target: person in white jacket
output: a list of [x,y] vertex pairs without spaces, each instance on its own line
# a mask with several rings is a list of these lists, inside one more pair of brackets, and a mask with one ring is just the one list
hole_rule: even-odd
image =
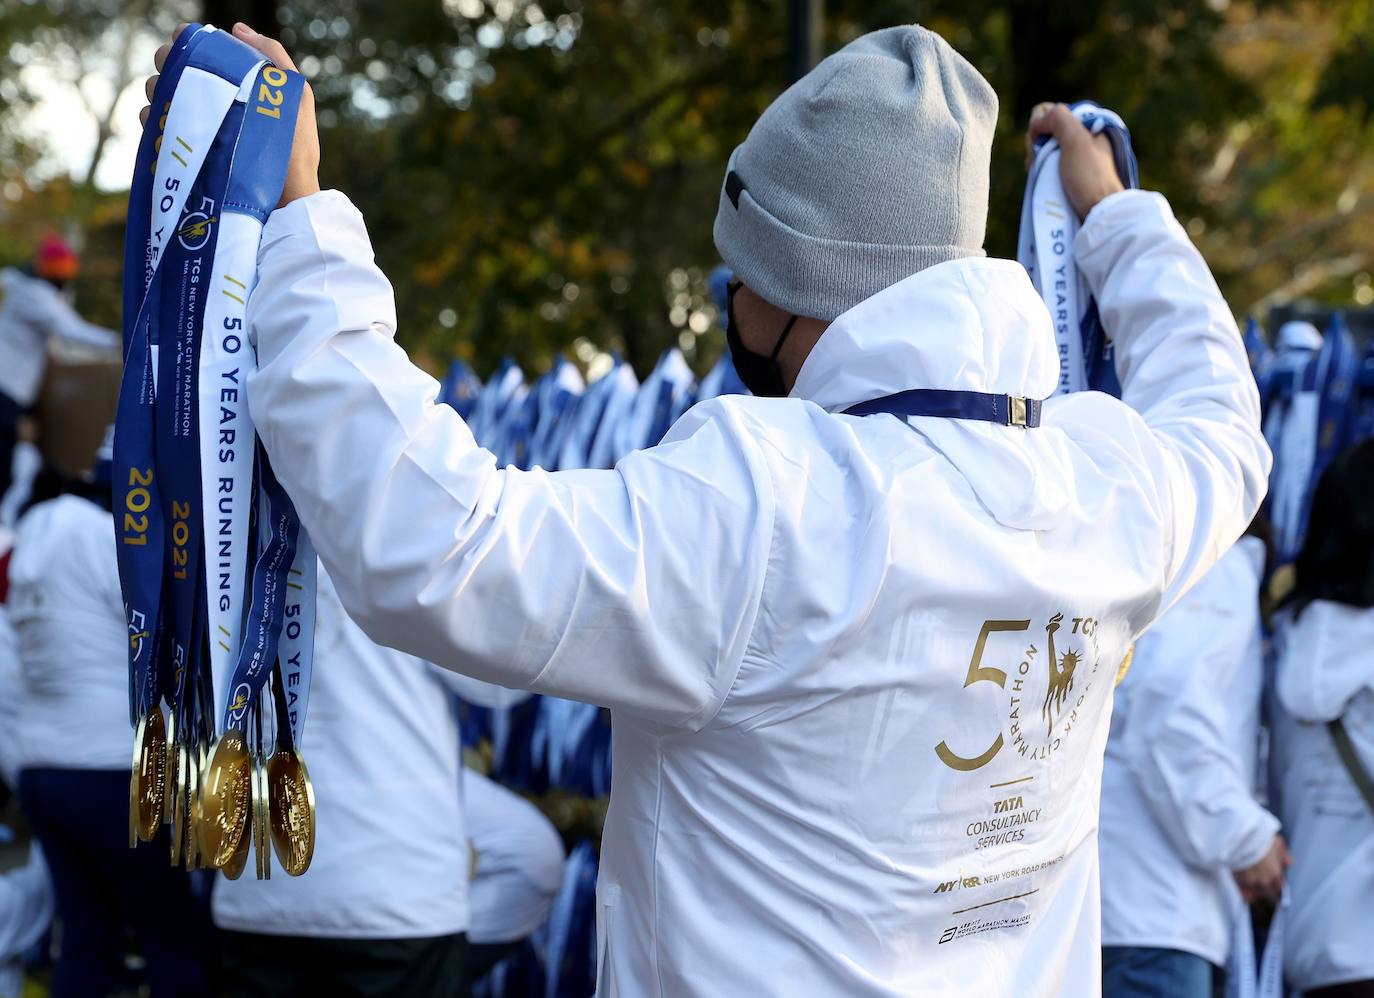
[[1250,916],[1244,902],[1258,896],[1278,900],[1288,857],[1277,819],[1255,800],[1260,709],[1264,681],[1259,594],[1267,556],[1263,540],[1247,535],[1137,643],[1132,666],[1116,693],[1103,773],[1101,824],[1103,991],[1114,998],[1211,998],[1214,978],[1228,963],[1233,930],[1250,932]]
[[[52,922],[55,904],[50,875],[40,845],[30,841],[28,855],[23,863],[0,873],[0,998],[22,998],[24,981],[20,958],[37,943]],[[0,785],[0,802],[8,790],[16,789],[22,761],[22,751],[18,728],[22,714],[23,686],[16,637],[9,621],[8,608],[0,601]],[[11,541],[7,531],[0,530],[0,568],[4,568]]]
[[[1059,105],[1040,109],[1030,129],[1061,141],[1066,189],[1084,222],[1075,249],[1116,347],[1125,400],[1088,392],[1035,404],[1053,390],[1059,368],[1049,314],[1020,265],[981,257],[996,99],[986,81],[934,33],[907,26],[866,35],[830,57],[770,106],[733,158],[717,211],[716,244],[740,283],[732,294],[734,360],[748,384],[780,397],[729,397],[696,404],[655,446],[602,471],[501,471],[393,339],[396,306],[357,211],[342,194],[317,190],[318,145],[309,111],[301,117],[282,204],[266,222],[249,317],[260,365],[247,386],[254,423],[350,614],[375,640],[485,680],[605,705],[613,711],[615,776],[598,883],[598,992],[603,995],[1091,995],[1100,987],[1096,817],[1113,679],[1130,643],[1237,539],[1263,497],[1269,460],[1240,334],[1204,263],[1158,194],[1121,190],[1109,154]],[[853,407],[919,388],[946,392],[983,419],[846,412]],[[286,64],[282,46],[238,25],[235,34]]]
[[0,285],[5,293],[0,308],[0,496],[9,488],[19,420],[37,399],[47,366],[49,341],[54,338],[106,350],[118,350],[121,335],[82,319],[61,292],[77,274],[79,262],[75,252],[60,238],[50,235],[40,244],[32,266],[24,269],[9,267],[0,270]]
[[16,726],[20,753],[19,798],[50,872],[62,932],[51,984],[53,995],[108,994],[123,977],[128,936],[134,935],[145,964],[144,977],[152,995],[202,995],[209,947],[209,920],[187,871],[168,865],[168,836],[161,830],[151,846],[128,848],[129,735],[125,623],[118,578],[106,456],[92,477],[105,483],[35,504],[20,518],[9,568],[9,610],[22,671],[22,699]]
[[[328,572],[318,572],[315,660],[302,748],[315,788],[317,804],[316,847],[310,868],[300,877],[217,879],[212,901],[213,918],[220,933],[218,991],[230,996],[290,996],[314,990],[348,994],[460,995],[468,993],[471,849],[464,790],[470,774],[462,773],[455,691],[483,706],[510,702],[511,691],[470,680],[371,641],[345,613]],[[484,842],[496,832],[484,821]]]
[[1368,499],[1374,487],[1374,441],[1367,440],[1343,454],[1325,471],[1314,494],[1308,531],[1296,568],[1295,589],[1278,620],[1271,763],[1273,791],[1294,852],[1284,939],[1284,966],[1287,983],[1312,998],[1371,998],[1374,994],[1374,772],[1374,540],[1374,517]]
[[462,770],[462,804],[472,855],[469,895],[470,921],[467,977],[475,983],[496,964],[517,951],[521,942],[532,934],[546,919],[562,886],[565,852],[556,828],[533,803],[474,770]]

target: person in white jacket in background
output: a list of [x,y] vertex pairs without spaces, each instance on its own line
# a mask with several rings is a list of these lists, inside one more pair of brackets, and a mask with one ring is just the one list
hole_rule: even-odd
[[0,497],[9,489],[19,421],[37,400],[47,366],[50,340],[55,339],[116,352],[121,344],[120,334],[87,321],[78,314],[62,292],[79,271],[78,255],[61,238],[51,234],[42,241],[29,268],[7,267],[0,271],[0,285],[5,293],[0,308]]
[[1264,684],[1259,596],[1266,560],[1265,543],[1247,534],[1137,643],[1133,663],[1116,693],[1103,773],[1101,822],[1103,993],[1114,998],[1211,998],[1214,980],[1229,958],[1233,928],[1251,932],[1247,901],[1260,897],[1278,900],[1289,859],[1277,819],[1256,801],[1260,709]]
[[144,960],[143,977],[153,996],[205,994],[209,917],[187,871],[168,865],[169,836],[160,829],[151,848],[128,848],[129,726],[124,612],[117,573],[107,437],[89,481],[68,483],[79,491],[36,503],[20,517],[9,567],[8,608],[21,666],[22,692],[17,727],[20,750],[19,797],[51,875],[62,932],[51,984],[53,996],[104,994],[117,990],[126,975],[124,958],[132,935]]
[[[507,704],[524,695],[460,676],[371,641],[346,615],[327,571],[318,572],[315,656],[302,747],[318,800],[316,846],[310,868],[300,877],[217,879],[212,901],[213,918],[219,930],[218,991],[229,996],[292,996],[314,989],[329,993],[458,997],[468,993],[472,858],[465,792],[473,774],[463,773],[455,692],[480,705]],[[478,815],[484,842],[502,831],[490,827],[500,818]],[[504,832],[518,838],[519,827]]]
[[1343,454],[1325,471],[1314,494],[1307,536],[1296,566],[1295,589],[1278,618],[1271,763],[1273,790],[1295,856],[1289,879],[1290,902],[1284,939],[1284,968],[1288,984],[1311,998],[1374,998],[1374,772],[1374,513],[1369,500],[1374,491],[1374,441],[1367,440]]
[[[47,931],[53,917],[55,905],[50,875],[39,844],[31,841],[25,862],[0,873],[0,998],[22,998],[24,981],[20,959]],[[23,686],[16,636],[9,622],[8,608],[0,600],[0,785],[0,803],[17,787],[22,755],[19,727],[22,714]],[[6,571],[13,537],[8,529],[0,527],[0,572]],[[0,591],[6,588],[4,580],[0,579]]]
[[469,901],[470,914],[468,976],[475,984],[487,971],[513,953],[548,918],[563,880],[564,847],[555,827],[533,803],[474,770],[462,770],[462,805],[472,856]]
[[[1260,504],[1269,466],[1255,386],[1233,318],[1202,260],[1158,194],[1122,190],[1109,154],[1061,104],[1039,109],[1030,131],[1059,139],[1066,191],[1084,221],[1075,248],[1116,348],[1125,400],[1090,392],[1049,400],[1060,368],[1048,312],[1019,264],[982,258],[996,98],[986,81],[939,37],[914,25],[867,34],[828,58],[770,106],[732,157],[717,209],[716,244],[739,281],[731,291],[733,361],[756,395],[700,402],[655,446],[602,471],[502,471],[394,341],[395,304],[357,211],[342,194],[317,189],[318,142],[306,99],[282,202],[266,223],[248,316],[261,366],[247,384],[254,423],[350,614],[373,639],[481,679],[604,705],[612,709],[614,774],[598,887],[598,992],[603,995],[1092,995],[1101,987],[1096,814],[1113,679],[1131,643],[1235,541]],[[235,34],[286,64],[281,45],[236,25]],[[950,399],[966,418],[919,415]]]

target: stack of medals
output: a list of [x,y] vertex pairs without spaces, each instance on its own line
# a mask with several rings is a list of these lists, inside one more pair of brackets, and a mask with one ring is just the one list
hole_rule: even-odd
[[177,36],[158,80],[131,187],[125,251],[124,326],[125,365],[114,442],[115,515],[120,576],[128,621],[131,721],[136,726],[130,793],[130,846],[153,839],[169,824],[171,863],[221,869],[232,879],[243,873],[251,844],[258,878],[270,877],[272,849],[291,876],[305,872],[314,853],[314,793],[300,750],[313,653],[315,554],[253,431],[243,387],[256,362],[245,324],[246,303],[254,286],[261,227],[281,196],[304,81],[222,31],[191,24]]

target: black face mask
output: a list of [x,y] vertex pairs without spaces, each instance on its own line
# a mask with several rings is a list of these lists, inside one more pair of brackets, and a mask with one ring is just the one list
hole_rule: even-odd
[[756,397],[783,397],[787,395],[782,373],[777,357],[784,343],[798,318],[795,314],[790,317],[779,336],[771,353],[767,356],[749,350],[745,347],[739,334],[734,308],[735,294],[742,285],[737,281],[729,286],[727,293],[727,320],[726,335],[734,368],[741,381]]

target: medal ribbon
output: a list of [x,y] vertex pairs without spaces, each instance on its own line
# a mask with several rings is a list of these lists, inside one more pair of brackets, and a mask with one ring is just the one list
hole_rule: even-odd
[[246,734],[248,711],[270,675],[277,656],[287,600],[287,585],[301,527],[294,509],[271,469],[264,450],[257,445],[257,475],[261,491],[262,511],[258,522],[264,544],[254,567],[251,598],[241,646],[227,688],[230,694],[224,707],[222,731],[233,727]]
[[[155,648],[162,623],[159,609],[163,579],[163,527],[155,451],[155,405],[157,381],[157,307],[163,251],[203,163],[219,123],[232,102],[234,88],[197,67],[195,60],[200,47],[213,33],[192,24],[179,35],[168,56],[154,94],[153,108],[166,110],[150,119],[141,140],[131,187],[131,202],[125,250],[124,333],[126,352],[113,448],[117,558],[128,627],[131,719],[136,720],[157,702],[158,692]],[[201,109],[199,116],[173,113],[171,96],[180,90]]]
[[[1074,257],[1074,239],[1081,225],[1064,192],[1059,170],[1060,150],[1057,141],[1042,137],[1035,154],[1024,198],[1018,245],[1018,260],[1027,268],[1036,289],[1049,307],[1060,357],[1060,375],[1055,394],[1087,390],[1103,390],[1120,397],[1111,346],[1104,333],[1087,281],[1079,274]],[[1074,104],[1070,109],[1094,135],[1105,134],[1112,145],[1115,166],[1124,187],[1139,187],[1138,171],[1127,128],[1118,115],[1087,100]]]
[[242,104],[232,103],[187,199],[184,212],[164,253],[158,302],[160,337],[158,356],[158,391],[155,403],[155,447],[167,544],[163,599],[164,631],[170,639],[161,648],[169,656],[169,703],[181,718],[189,678],[197,668],[204,631],[197,618],[201,579],[202,514],[201,505],[198,364],[209,278],[216,247],[221,196],[227,177],[235,134],[244,114]]
[[[279,200],[292,146],[296,111],[305,86],[302,76],[262,64],[245,91],[246,106],[223,199],[218,246],[209,283],[199,377],[199,402],[207,417],[200,422],[201,484],[204,524],[205,594],[211,667],[215,676],[231,677],[242,650],[249,561],[253,551],[253,474],[257,449],[244,386],[257,361],[247,347],[246,306],[256,281],[257,255],[263,224]],[[304,721],[313,651],[315,554],[307,539],[301,534],[284,615],[288,630],[281,640],[295,737]],[[218,714],[237,683],[221,682],[216,690]]]
[[[299,520],[255,442],[241,385],[255,362],[247,350],[243,311],[253,284],[260,227],[280,197],[304,79],[267,64],[260,54],[223,32],[193,24],[178,36],[163,67],[135,167],[126,244],[125,317],[126,364],[114,441],[120,573],[129,622],[131,711],[135,720],[157,703],[159,658],[165,662],[174,707],[184,707],[200,651],[210,633],[230,689],[257,694],[273,663],[284,616],[291,615],[293,685],[297,687],[293,735],[303,721],[313,635],[313,551],[298,542]],[[239,647],[245,610],[242,598],[252,532],[254,460],[263,489],[263,546],[253,577],[253,602],[247,609],[249,640]],[[288,611],[284,595],[293,557],[309,558]],[[247,704],[225,713],[227,723],[245,729]],[[203,683],[191,706],[210,707]],[[212,417],[199,419],[201,405]]]

